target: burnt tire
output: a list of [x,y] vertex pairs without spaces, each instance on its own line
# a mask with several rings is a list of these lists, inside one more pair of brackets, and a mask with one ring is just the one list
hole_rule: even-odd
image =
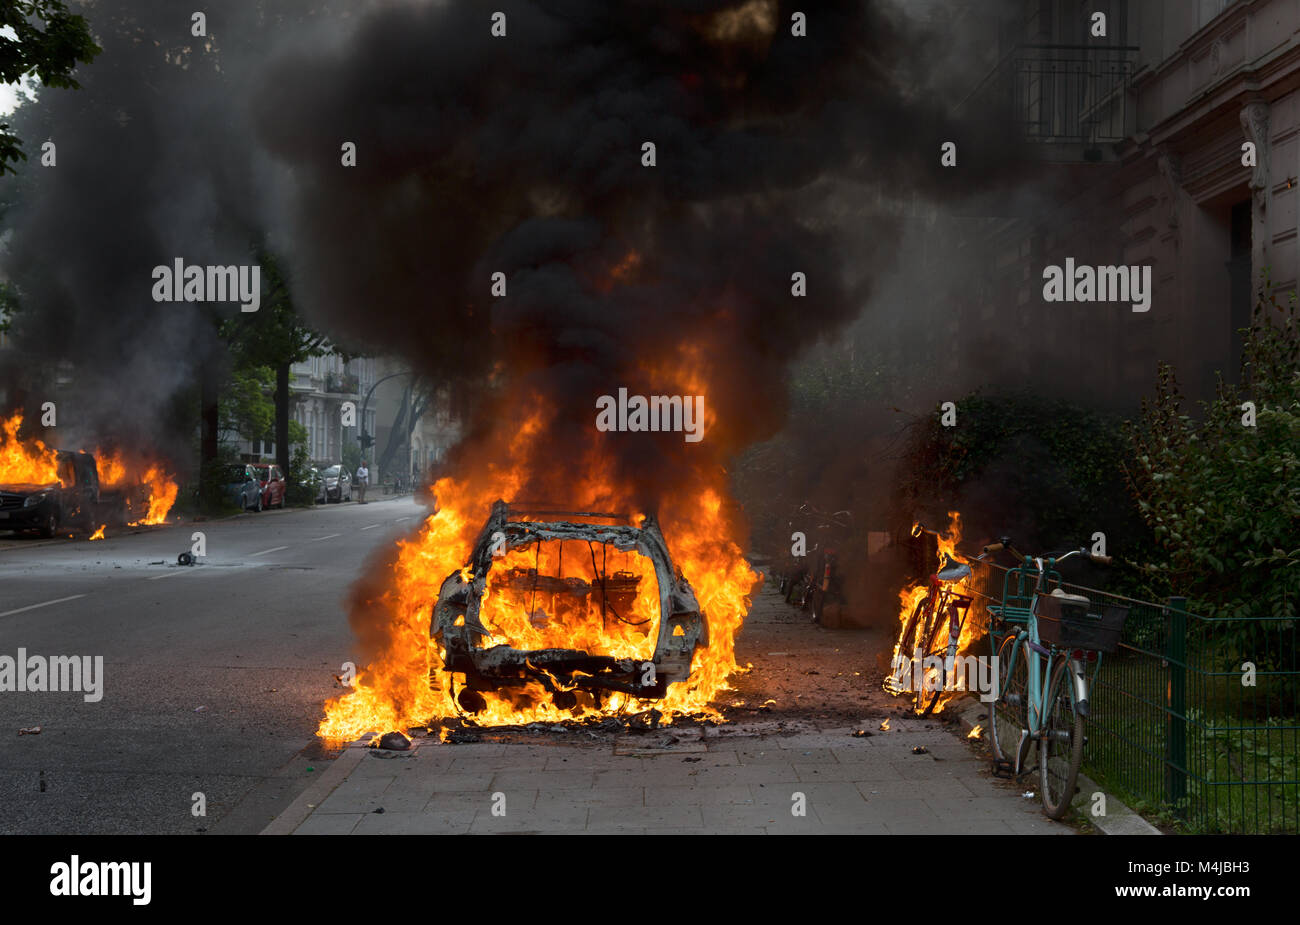
[[456,698],[461,708],[467,712],[473,714],[480,712],[486,708],[487,704],[486,698],[480,693],[468,687],[461,690]]
[[57,532],[59,524],[59,520],[56,513],[52,511],[42,519],[38,528],[38,534],[43,538],[49,539],[54,537]]

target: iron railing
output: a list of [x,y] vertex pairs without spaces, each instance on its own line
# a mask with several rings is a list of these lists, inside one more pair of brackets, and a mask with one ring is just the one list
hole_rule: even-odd
[[[1140,601],[1064,582],[1063,590],[1086,596],[1093,602],[1126,605],[1130,610],[1118,651],[1102,658],[1093,681],[1083,770],[1119,797],[1185,831],[1204,833],[1300,833],[1300,659],[1295,615],[1252,619],[1205,617],[1188,612],[1184,599],[1174,598],[1163,604]],[[976,562],[967,587],[981,599],[971,612],[984,609],[978,603],[1000,602],[1007,568]]]
[[1135,46],[1019,45],[998,64],[961,105],[973,104],[1004,113],[1018,127],[1023,140],[1045,144],[1092,147],[1121,141],[1131,133],[1129,101]]

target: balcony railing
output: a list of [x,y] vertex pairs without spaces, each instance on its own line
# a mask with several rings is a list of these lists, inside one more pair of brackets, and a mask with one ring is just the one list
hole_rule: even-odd
[[325,392],[330,393],[355,394],[359,391],[359,377],[352,373],[329,373],[326,378]]
[[963,104],[1004,110],[1008,108],[1025,141],[1066,146],[1082,146],[1085,160],[1101,156],[1099,152],[1090,155],[1088,150],[1120,141],[1131,134],[1129,96],[1136,46],[1021,45],[1006,55]]

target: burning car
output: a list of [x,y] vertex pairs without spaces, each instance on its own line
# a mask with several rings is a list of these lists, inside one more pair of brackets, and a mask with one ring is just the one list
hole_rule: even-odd
[[581,711],[582,707],[598,708],[609,691],[641,699],[664,698],[670,684],[688,680],[697,647],[708,647],[708,626],[689,581],[675,568],[656,518],[647,514],[636,526],[629,515],[515,507],[497,500],[465,566],[443,580],[430,624],[430,636],[443,648],[442,671],[465,678],[456,701],[468,713],[481,713],[491,698],[527,698],[540,689],[560,711]]
[[73,525],[88,531],[94,529],[94,521],[103,515],[102,507],[110,502],[102,500],[94,456],[89,454],[54,451],[55,468],[40,482],[18,482],[0,485],[0,530],[36,530],[42,537],[51,538],[62,528]]

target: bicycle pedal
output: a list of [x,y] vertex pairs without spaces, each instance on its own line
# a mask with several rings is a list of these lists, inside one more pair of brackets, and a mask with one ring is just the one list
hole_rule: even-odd
[[998,759],[994,758],[992,773],[995,778],[1015,779],[1016,776],[1014,762],[1006,759]]

